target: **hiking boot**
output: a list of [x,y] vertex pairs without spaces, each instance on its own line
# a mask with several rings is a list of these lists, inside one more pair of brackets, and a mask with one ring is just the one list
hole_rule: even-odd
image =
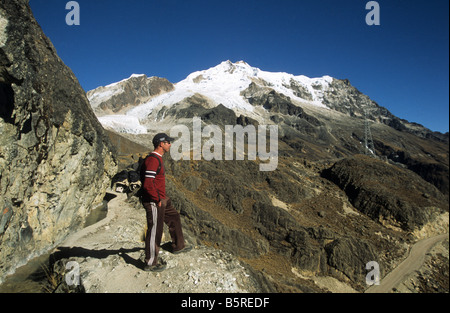
[[190,245],[186,245],[185,247],[179,250],[175,250],[171,253],[175,254],[178,254],[188,252],[192,250],[192,246]]
[[151,272],[161,272],[166,268],[166,264],[159,263],[157,264],[152,266],[147,264],[145,265],[144,270],[144,271]]

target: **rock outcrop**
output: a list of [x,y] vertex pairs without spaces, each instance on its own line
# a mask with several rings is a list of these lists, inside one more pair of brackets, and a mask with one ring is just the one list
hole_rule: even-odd
[[356,156],[338,162],[331,168],[323,172],[324,176],[334,182],[345,192],[355,208],[376,221],[392,226],[399,227],[408,231],[413,231],[421,228],[434,220],[441,214],[448,212],[448,204],[443,194],[434,186],[426,182],[415,173],[366,156]]
[[0,225],[0,281],[9,273],[32,257],[43,253],[56,246],[72,232],[81,228],[90,210],[101,203],[112,176],[118,170],[114,151],[90,106],[84,91],[71,71],[58,56],[54,47],[35,20],[26,0],[9,0],[0,2],[0,191],[1,220]]
[[174,89],[174,85],[164,78],[154,77],[148,77],[145,75],[138,75],[134,74],[128,79],[103,87],[99,87],[94,90],[88,92],[87,96],[95,112],[99,117],[106,114],[119,113],[132,107],[144,103],[153,97],[172,90]]

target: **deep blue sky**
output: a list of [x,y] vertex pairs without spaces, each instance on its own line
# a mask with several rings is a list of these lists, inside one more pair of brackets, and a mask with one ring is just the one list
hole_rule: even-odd
[[183,79],[192,72],[212,67],[226,60],[237,61],[242,60],[265,71],[285,72],[312,77],[327,75],[341,79],[347,78],[354,86],[399,117],[422,124],[432,130],[446,132],[449,128],[449,0],[379,0],[381,26],[368,26],[365,21],[367,0],[130,0],[126,1],[106,0],[78,0],[80,7],[80,26],[68,26],[65,21],[69,10],[64,9],[68,0],[30,0],[30,5],[37,20],[56,48],[60,57],[73,71],[86,91],[124,79],[135,73],[164,77],[175,83]]

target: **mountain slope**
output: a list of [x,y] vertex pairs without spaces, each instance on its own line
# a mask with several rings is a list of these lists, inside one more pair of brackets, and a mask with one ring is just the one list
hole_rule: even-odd
[[104,87],[99,87],[94,90],[88,92],[87,96],[94,110],[97,114],[101,114],[102,112],[119,113],[124,109],[128,109],[128,106],[136,106],[147,101],[151,98],[174,89],[174,85],[166,79],[157,77],[152,77],[148,78],[145,74],[133,74],[128,78],[116,83],[111,84]]
[[[398,118],[350,85],[348,81],[326,77],[313,79],[282,73],[267,73],[241,62],[225,62],[208,70],[196,72],[174,86],[173,90],[161,94],[138,106],[124,103],[122,114],[100,117],[100,121],[114,121],[119,125],[127,118],[135,118],[136,123],[111,130],[122,131],[127,127],[133,129],[122,136],[151,149],[151,139],[156,132],[169,132],[182,124],[192,135],[199,117],[203,131],[210,124],[221,137],[227,125],[255,126],[276,125],[278,130],[277,150],[278,162],[274,171],[260,172],[260,160],[248,159],[250,140],[245,141],[247,154],[243,160],[204,159],[193,159],[194,148],[190,145],[186,160],[173,160],[174,151],[165,156],[168,193],[181,214],[184,227],[190,231],[198,244],[210,246],[232,253],[258,273],[271,285],[270,289],[282,292],[321,292],[331,289],[316,284],[316,277],[326,277],[325,281],[337,280],[358,291],[365,290],[366,263],[373,260],[379,263],[383,276],[402,261],[409,246],[420,238],[448,231],[448,193],[449,159],[448,134],[434,133],[419,125]],[[376,158],[358,155],[365,152],[364,139],[367,122],[372,132]],[[214,137],[206,132],[200,135],[203,148]],[[137,133],[138,127],[145,127],[145,133]],[[128,151],[118,152],[126,156]]]
[[[268,125],[277,124],[279,131],[279,139],[289,147],[280,145],[280,150],[292,150],[308,158],[327,159],[339,158],[357,153],[364,153],[365,122],[368,122],[372,131],[375,153],[379,156],[404,165],[435,185],[448,197],[448,135],[432,131],[416,123],[411,123],[393,115],[387,109],[380,106],[350,84],[348,80],[340,80],[326,76],[319,78],[311,78],[284,73],[265,72],[242,61],[235,63],[226,61],[212,68],[192,73],[184,80],[176,84],[162,88],[159,79],[149,80],[142,76],[135,75],[118,83],[87,92],[103,126],[121,133],[141,134],[168,131],[175,125],[185,124],[192,129],[192,118],[196,116],[201,117],[204,124],[234,125],[239,124]],[[147,101],[142,100],[139,105],[135,100],[129,103],[126,96],[129,84],[133,85],[133,90],[141,90],[144,83],[145,88],[159,91]],[[109,107],[111,102],[118,101],[121,114],[103,116],[111,109],[101,110],[102,107]],[[117,90],[122,90],[120,102],[116,95]],[[105,94],[114,95],[108,98]]]

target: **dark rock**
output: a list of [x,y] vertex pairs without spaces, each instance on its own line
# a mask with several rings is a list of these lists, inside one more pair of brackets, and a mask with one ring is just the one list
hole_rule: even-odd
[[230,228],[224,225],[203,209],[197,206],[187,199],[181,191],[176,189],[172,183],[168,180],[167,187],[168,193],[175,207],[180,213],[182,217],[184,227],[188,230],[199,240],[213,245],[218,248],[236,255],[244,255],[247,257],[254,257],[266,253],[268,248],[265,242],[261,241],[256,241],[238,229]]
[[184,185],[189,191],[194,192],[199,188],[202,182],[201,178],[192,176],[188,176],[183,182]]
[[[438,191],[436,187],[426,182],[416,174],[412,172],[369,157],[360,155],[337,162],[330,169],[323,171],[323,176],[338,185],[347,194],[354,207],[374,220],[394,226],[399,226],[405,230],[413,230],[421,227],[435,218],[437,214],[448,211],[448,204],[443,194]],[[430,195],[429,199],[422,196],[424,192]]]
[[426,158],[415,156],[413,155],[405,149],[397,149],[378,141],[375,149],[392,161],[403,165],[407,168],[421,176],[423,179],[437,187],[444,195],[449,196],[449,167],[443,159],[441,162],[440,158],[435,156],[437,154],[445,155],[446,154],[439,151],[427,152],[430,157]]
[[237,124],[244,126],[251,125],[255,126],[255,129],[258,125],[258,122],[255,120],[251,118],[246,116],[241,115],[237,118],[236,123]]
[[206,112],[202,113],[200,116],[202,120],[203,121],[208,124],[219,125],[235,125],[236,123],[236,116],[233,110],[227,108],[221,104],[219,104],[219,105],[211,109],[206,110]]
[[[367,273],[366,266],[367,263],[373,261],[379,262],[375,248],[368,242],[353,238],[343,237],[345,238],[340,238],[332,242],[325,247],[325,250],[327,254],[327,264],[333,269],[332,274],[342,274],[349,279],[362,285],[365,283],[365,277]],[[383,276],[383,270],[380,274]]]
[[284,95],[279,93],[272,89],[267,87],[260,87],[254,83],[251,83],[248,88],[241,93],[247,100],[251,104],[255,106],[261,106],[270,112],[275,113],[280,113],[286,115],[301,117],[305,115],[305,113],[302,108],[293,104],[290,98]]
[[308,231],[299,225],[289,213],[280,208],[269,205],[259,203],[254,205],[253,210],[253,218],[259,231],[269,242],[271,246],[281,254],[290,257],[297,266],[303,270],[319,273],[326,273],[325,255],[324,251],[310,236]]
[[205,124],[222,125],[235,125],[237,122],[237,117],[233,110],[227,108],[221,104],[218,105],[212,108],[208,108],[207,102],[205,98],[199,95],[195,95],[185,99],[179,103],[175,104],[168,109],[165,107],[160,111],[158,113],[157,118],[160,118],[165,115],[169,116],[173,116],[177,119],[199,117]]

